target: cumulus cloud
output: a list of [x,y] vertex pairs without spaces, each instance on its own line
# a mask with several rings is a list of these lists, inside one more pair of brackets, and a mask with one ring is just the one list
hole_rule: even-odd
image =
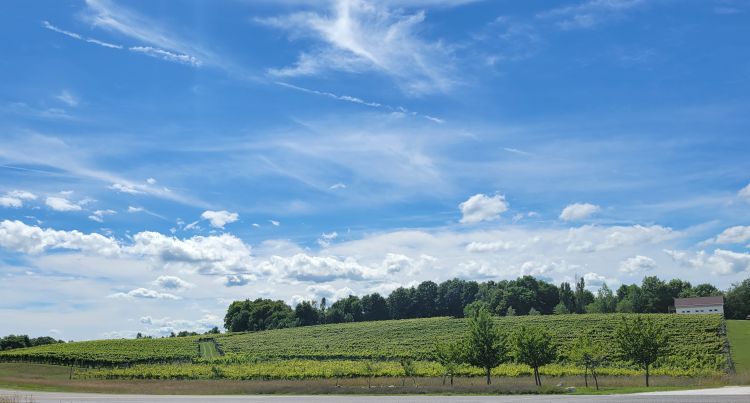
[[328,282],[339,279],[343,279],[359,281],[371,278],[375,278],[377,273],[372,269],[359,263],[356,259],[349,257],[342,259],[331,256],[313,256],[303,253],[299,253],[289,257],[273,256],[259,264],[260,271],[268,273],[277,273],[294,280],[316,282]]
[[224,225],[235,222],[239,219],[239,215],[236,213],[231,213],[225,210],[217,211],[205,211],[201,214],[201,218],[208,221],[212,227],[217,228],[224,229]]
[[108,256],[114,256],[120,253],[120,245],[115,240],[96,233],[86,234],[76,231],[61,231],[50,229],[43,229],[37,226],[30,226],[20,221],[3,220],[0,224],[0,246],[14,251],[32,254],[38,254],[53,249],[61,249],[76,250]]
[[160,299],[177,300],[181,298],[172,294],[166,293],[162,293],[157,291],[144,288],[138,288],[132,290],[125,293],[121,292],[109,295],[110,298],[142,299]]
[[176,333],[180,331],[189,331],[202,333],[216,326],[221,327],[221,318],[212,314],[205,314],[197,320],[183,319],[174,319],[170,317],[155,318],[149,315],[138,318],[141,324],[146,326],[146,330],[141,333],[154,336],[167,336],[173,332]]
[[242,286],[246,285],[252,281],[256,280],[256,276],[252,275],[242,274],[233,274],[225,276],[224,281],[224,286],[231,287]]
[[323,248],[329,247],[332,241],[336,239],[338,237],[338,233],[334,231],[335,232],[327,233],[323,233],[319,239],[317,241],[318,244]]
[[649,271],[655,270],[657,266],[656,262],[652,259],[648,257],[640,255],[635,256],[625,260],[620,263],[619,270],[620,272],[628,274],[638,274]]
[[727,229],[715,237],[708,240],[703,243],[710,244],[736,244],[745,242],[750,241],[750,226],[735,226]]
[[7,207],[18,208],[22,207],[25,201],[34,200],[38,197],[32,193],[26,191],[20,190],[14,190],[4,194],[3,196],[0,196],[0,207]]
[[79,204],[74,203],[63,197],[50,196],[46,198],[45,204],[53,210],[62,212],[79,211],[83,209]]
[[459,222],[467,224],[476,223],[483,221],[491,221],[499,218],[500,214],[508,210],[509,206],[503,195],[487,196],[483,194],[476,194],[460,204],[459,208],[462,214],[462,218]]
[[186,281],[185,281],[178,277],[174,276],[160,276],[152,283],[155,285],[163,289],[173,290],[178,291],[193,288],[195,285]]
[[575,203],[565,207],[562,211],[559,218],[565,221],[576,221],[585,219],[598,212],[602,209],[598,206],[593,204],[585,203]]
[[92,213],[88,218],[92,220],[97,222],[102,223],[103,221],[104,216],[117,214],[116,213],[116,211],[109,209],[105,210],[97,210]]
[[270,70],[270,74],[283,77],[316,75],[329,70],[335,70],[353,73],[376,72],[390,76],[408,93],[420,94],[448,91],[455,83],[452,72],[449,49],[439,42],[428,42],[418,36],[417,31],[425,18],[425,13],[406,14],[402,11],[390,10],[384,3],[359,0],[336,0],[330,13],[303,12],[274,18],[257,19],[259,23],[288,31],[291,38],[308,37],[316,40],[321,44],[306,52],[301,53],[293,66]]
[[637,225],[631,226],[613,226],[607,227],[590,225],[586,225],[576,228],[569,229],[567,239],[568,245],[567,250],[571,252],[583,252],[588,253],[597,251],[612,250],[627,246],[633,246],[649,244],[656,244],[670,240],[682,235],[668,227],[663,227],[658,225],[646,226]]
[[728,275],[746,272],[750,272],[750,254],[746,253],[739,253],[727,250],[719,249],[715,249],[712,254],[705,251],[701,251],[694,253],[684,251],[668,250],[664,251],[682,266],[708,272],[717,275]]

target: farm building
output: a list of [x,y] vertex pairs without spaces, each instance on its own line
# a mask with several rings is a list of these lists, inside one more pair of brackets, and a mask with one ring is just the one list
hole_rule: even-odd
[[724,305],[724,301],[723,296],[716,296],[712,297],[680,298],[674,298],[675,310],[677,314],[714,314],[718,313],[723,315],[724,311],[723,307]]

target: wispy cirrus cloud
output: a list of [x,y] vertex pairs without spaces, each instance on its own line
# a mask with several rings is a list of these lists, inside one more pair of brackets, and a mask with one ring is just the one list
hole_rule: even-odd
[[404,92],[415,95],[446,92],[458,83],[452,70],[451,51],[445,44],[438,41],[428,41],[418,35],[419,26],[425,21],[425,13],[421,11],[411,14],[389,8],[381,3],[371,3],[360,0],[338,0],[333,4],[329,13],[313,12],[302,12],[271,18],[255,19],[259,23],[289,32],[291,38],[310,37],[320,42],[324,46],[300,53],[297,60],[292,66],[268,70],[272,76],[283,77],[312,76],[331,70],[353,73],[375,72],[387,75],[396,81]]
[[537,14],[537,18],[551,20],[559,27],[567,30],[592,28],[610,20],[620,18],[626,13],[647,4],[646,0],[588,0],[581,3],[563,6]]

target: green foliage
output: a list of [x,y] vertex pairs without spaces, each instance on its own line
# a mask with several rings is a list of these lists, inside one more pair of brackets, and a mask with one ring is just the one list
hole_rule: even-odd
[[284,328],[293,326],[295,323],[294,311],[281,300],[275,301],[268,299],[259,299],[252,301],[248,300],[242,301],[234,301],[229,307],[225,316],[224,325],[226,329],[232,332],[245,331],[257,331]]
[[464,344],[460,342],[435,342],[435,351],[433,359],[442,366],[445,370],[443,377],[443,383],[445,383],[445,377],[450,376],[450,384],[453,385],[453,380],[457,369],[465,360]]
[[658,323],[655,319],[647,318],[639,315],[629,319],[623,316],[620,325],[616,328],[615,337],[622,358],[631,361],[642,368],[646,371],[646,386],[649,386],[649,369],[656,361],[667,353],[669,347],[668,338],[668,334],[663,324]]
[[568,358],[573,363],[579,366],[583,367],[587,388],[588,386],[588,373],[591,373],[595,381],[597,390],[599,390],[597,370],[601,367],[608,361],[609,357],[606,345],[600,339],[596,339],[591,333],[586,333],[578,337],[571,346]]
[[531,316],[537,315],[541,315],[541,313],[537,310],[535,308],[531,308],[528,313],[528,315],[533,315]]
[[746,279],[740,283],[734,284],[726,294],[725,309],[725,314],[728,319],[744,319],[750,315],[750,279]]
[[504,334],[500,332],[492,318],[491,314],[484,308],[478,311],[474,316],[467,321],[468,332],[466,342],[466,361],[471,365],[485,369],[487,381],[490,385],[490,370],[507,360],[508,349]]
[[[402,376],[398,360],[403,357],[413,359],[418,368],[434,367],[434,376],[442,376],[446,370],[434,359],[436,343],[454,343],[465,338],[467,319],[428,318],[390,321],[347,323],[283,329],[261,332],[227,333],[210,336],[225,355],[213,359],[200,358],[198,340],[207,336],[154,339],[128,339],[81,342],[50,345],[0,352],[0,361],[19,361],[90,366],[134,365],[140,363],[164,364],[169,363],[232,366],[252,365],[264,371],[272,366],[269,362],[297,360],[324,363],[376,360],[387,369],[392,361],[395,367],[393,376]],[[646,316],[663,324],[669,336],[669,352],[654,364],[653,373],[680,375],[717,374],[726,371],[725,338],[722,332],[722,320],[720,315],[678,315],[656,314]],[[553,334],[560,347],[560,362],[540,368],[541,373],[547,375],[570,374],[583,375],[583,369],[574,365],[570,355],[572,345],[583,334],[588,334],[608,352],[617,350],[614,335],[623,315],[604,315],[584,314],[501,317],[492,317],[496,327],[511,333],[522,326],[542,328]],[[606,366],[600,369],[600,374],[627,375],[637,374],[636,367],[618,356],[613,356]],[[506,364],[499,367],[492,373],[513,376],[532,374],[527,366]],[[459,365],[456,369],[456,375],[464,374],[483,375],[482,371]],[[292,374],[309,373],[295,369],[287,369]],[[281,374],[280,370],[273,369],[273,374]]]
[[539,367],[552,363],[556,360],[558,347],[553,338],[552,334],[544,329],[536,327],[530,327],[522,326],[512,334],[510,343],[511,347],[511,354],[516,362],[527,365],[534,370],[535,384],[541,387],[541,380],[539,376]]
[[567,307],[563,302],[560,302],[559,304],[554,307],[553,313],[556,315],[570,314],[571,313]]

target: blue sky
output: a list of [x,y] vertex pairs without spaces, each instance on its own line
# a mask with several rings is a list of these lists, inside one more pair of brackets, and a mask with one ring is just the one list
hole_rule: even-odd
[[0,333],[52,334],[77,339],[155,334],[220,325],[228,300],[271,296],[289,302],[392,289],[430,279],[510,279],[527,273],[555,283],[585,277],[591,289],[640,281],[647,274],[713,283],[724,288],[750,275],[750,95],[749,2],[720,0],[682,2],[667,0],[488,1],[450,0],[225,1],[88,1],[9,2],[1,15],[0,158],[0,286]]

